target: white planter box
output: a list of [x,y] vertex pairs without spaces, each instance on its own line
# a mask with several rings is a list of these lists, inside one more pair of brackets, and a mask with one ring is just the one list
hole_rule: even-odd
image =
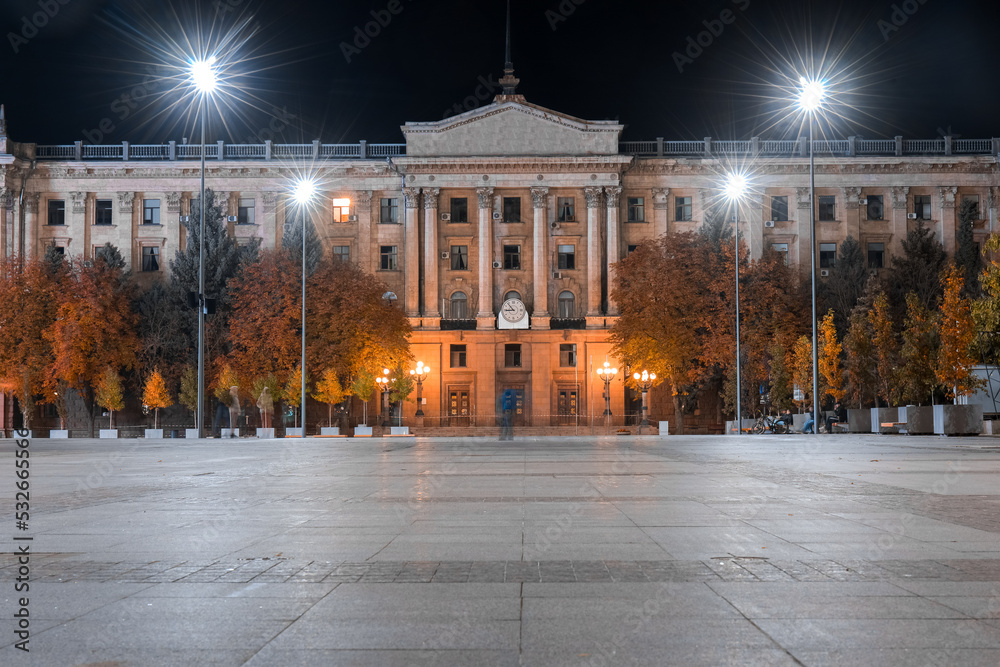
[[185,439],[196,439],[199,437],[198,433],[198,429],[185,429]]
[[100,429],[99,436],[102,439],[118,439],[118,429]]
[[872,425],[871,423],[872,413],[871,409],[848,409],[848,424],[849,432],[854,433],[872,433]]
[[340,436],[340,427],[321,427],[321,436]]
[[275,439],[275,429],[273,428],[263,429],[265,428],[257,428],[257,437],[263,439]]
[[906,422],[906,433],[910,435],[929,435],[934,433],[934,417],[933,406],[915,406],[912,405],[898,408],[900,422]]
[[220,431],[220,438],[240,437],[239,429],[221,428]]
[[966,405],[937,405],[933,406],[934,433],[941,435],[977,435],[981,433],[983,421],[982,414],[982,406],[978,404],[968,404]]
[[54,429],[49,431],[49,439],[69,439],[69,431],[61,429]]
[[303,437],[303,430],[301,427],[295,428],[297,427],[286,428],[286,437]]
[[658,426],[659,435],[664,436],[668,435],[668,431],[669,423],[668,421],[659,421]]
[[354,437],[372,437],[372,426],[359,426],[361,425],[355,427],[354,433]]
[[[738,435],[736,423],[735,421],[727,421],[725,426],[727,435]],[[744,434],[749,432],[749,430],[754,424],[756,420],[745,418],[741,420],[743,432]]]
[[390,435],[409,435],[409,426],[391,426],[390,429]]
[[894,408],[881,407],[879,408],[871,408],[871,433],[894,434],[899,432],[899,427],[882,427],[881,423],[894,423],[899,421],[899,408]]
[[163,439],[163,429],[145,429],[144,434],[145,439]]

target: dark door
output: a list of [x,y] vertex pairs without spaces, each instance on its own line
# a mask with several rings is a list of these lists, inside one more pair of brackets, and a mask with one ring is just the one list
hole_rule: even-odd
[[450,426],[466,426],[470,425],[470,393],[468,388],[462,388],[460,389],[453,389],[449,391],[448,413]]
[[557,402],[558,423],[561,425],[570,425],[576,423],[578,412],[578,391],[575,389],[558,389]]
[[513,424],[516,426],[523,426],[526,424],[525,395],[525,385],[521,384],[503,385],[500,390],[501,397],[503,392],[509,389],[515,393],[515,404],[513,416]]

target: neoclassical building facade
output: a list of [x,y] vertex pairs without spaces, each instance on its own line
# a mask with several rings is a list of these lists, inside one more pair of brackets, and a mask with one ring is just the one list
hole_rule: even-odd
[[[228,203],[229,231],[238,243],[258,238],[265,248],[279,246],[285,225],[295,224],[288,192],[297,176],[316,174],[323,194],[310,214],[327,253],[378,275],[413,323],[413,355],[432,369],[422,388],[424,422],[429,426],[493,426],[497,395],[510,388],[518,395],[517,423],[535,426],[601,424],[604,384],[593,371],[611,359],[607,333],[618,311],[608,292],[614,281],[614,264],[641,242],[674,230],[696,230],[717,202],[724,173],[734,167],[751,173],[752,192],[738,214],[740,233],[756,257],[770,245],[807,278],[810,270],[809,147],[805,141],[619,141],[623,126],[614,121],[587,121],[534,105],[508,90],[488,105],[445,120],[404,124],[402,144],[231,145],[219,142],[206,146],[207,185]],[[181,220],[200,191],[200,145],[43,145],[11,142],[0,111],[0,253],[35,255],[54,245],[68,255],[88,259],[107,241],[119,247],[141,284],[168,278],[168,260],[187,243]],[[820,277],[835,263],[839,245],[849,234],[860,241],[874,272],[888,266],[909,229],[918,224],[929,225],[950,253],[954,251],[959,203],[970,198],[979,205],[975,233],[981,243],[996,227],[1000,203],[999,140],[866,140],[851,138],[816,142],[816,247]],[[621,383],[621,371],[611,387],[611,410],[617,420],[638,410],[638,396]],[[713,402],[685,421],[697,431],[721,430],[721,412]],[[651,419],[671,419],[669,387],[653,389]],[[403,410],[411,418],[418,407],[412,399]]]

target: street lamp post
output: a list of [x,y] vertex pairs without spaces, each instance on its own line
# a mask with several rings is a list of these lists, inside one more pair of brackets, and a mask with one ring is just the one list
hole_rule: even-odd
[[381,396],[380,405],[382,409],[382,428],[387,427],[391,425],[391,415],[387,413],[391,412],[391,405],[389,402],[389,388],[394,379],[389,377],[390,370],[386,368],[383,371],[383,375],[375,378],[375,380],[380,389]]
[[817,293],[816,276],[817,263],[816,258],[816,227],[815,220],[816,212],[815,189],[814,138],[814,123],[815,113],[821,106],[826,93],[823,82],[819,80],[810,80],[800,77],[801,88],[798,100],[799,107],[807,113],[809,125],[810,189],[810,223],[811,271],[812,330],[813,420],[813,433],[818,434],[819,406],[818,379]]
[[656,374],[644,370],[640,373],[634,373],[633,378],[637,383],[641,389],[642,393],[642,419],[640,423],[640,435],[642,427],[648,426],[648,391],[652,385],[656,378]]
[[416,369],[411,369],[410,374],[416,379],[417,389],[417,409],[415,415],[420,421],[424,417],[424,413],[422,409],[422,382],[424,377],[428,375],[430,371],[429,367],[425,366],[422,361],[417,364]]
[[597,376],[604,381],[604,389],[605,409],[604,414],[606,426],[610,425],[612,415],[611,408],[610,385],[618,371],[616,367],[611,367],[610,363],[606,361],[603,366],[596,369]]
[[739,203],[746,193],[747,189],[747,180],[744,175],[737,173],[732,173],[728,176],[725,188],[725,195],[734,206],[734,218],[735,278],[735,300],[736,322],[735,326],[736,346],[736,422],[737,434],[742,433],[741,424],[741,360],[740,311],[739,229]]
[[317,191],[316,181],[310,178],[303,178],[296,183],[293,192],[293,198],[299,209],[299,215],[302,221],[302,255],[301,296],[302,301],[301,324],[301,359],[300,363],[301,377],[300,421],[302,430],[300,435],[305,439],[306,433],[306,297],[307,264],[306,259],[306,239],[307,233],[306,226],[307,212],[306,207],[313,199]]
[[191,80],[200,94],[201,150],[200,188],[199,263],[198,322],[198,383],[197,430],[199,439],[204,438],[204,419],[205,353],[204,347],[206,298],[205,291],[205,260],[204,255],[205,219],[205,181],[206,167],[205,162],[206,140],[206,99],[216,89],[218,82],[217,72],[214,66],[216,61],[214,55],[204,59],[193,62],[190,67]]

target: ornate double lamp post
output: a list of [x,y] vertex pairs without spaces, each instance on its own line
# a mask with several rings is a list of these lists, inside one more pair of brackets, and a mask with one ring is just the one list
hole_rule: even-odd
[[611,409],[611,405],[610,386],[612,381],[618,372],[618,368],[612,367],[608,361],[603,363],[603,367],[598,367],[596,370],[597,375],[604,383],[604,390],[605,408],[604,415],[606,423],[610,424],[612,414]]
[[391,415],[389,413],[391,410],[391,404],[389,401],[389,388],[391,384],[395,379],[390,377],[391,371],[387,368],[383,370],[383,375],[375,378],[375,380],[380,390],[382,398],[381,402],[383,411],[382,426],[386,427],[390,426]]
[[640,428],[649,426],[648,419],[648,391],[652,385],[656,378],[656,374],[643,370],[641,373],[637,372],[633,374],[633,378],[641,389],[642,393],[642,419],[640,424]]
[[415,415],[418,419],[422,419],[424,417],[424,413],[422,409],[422,383],[425,376],[429,375],[430,369],[421,362],[420,361],[417,365],[416,369],[411,369],[410,374],[415,378],[417,387],[417,396],[416,400],[417,404],[417,409]]

